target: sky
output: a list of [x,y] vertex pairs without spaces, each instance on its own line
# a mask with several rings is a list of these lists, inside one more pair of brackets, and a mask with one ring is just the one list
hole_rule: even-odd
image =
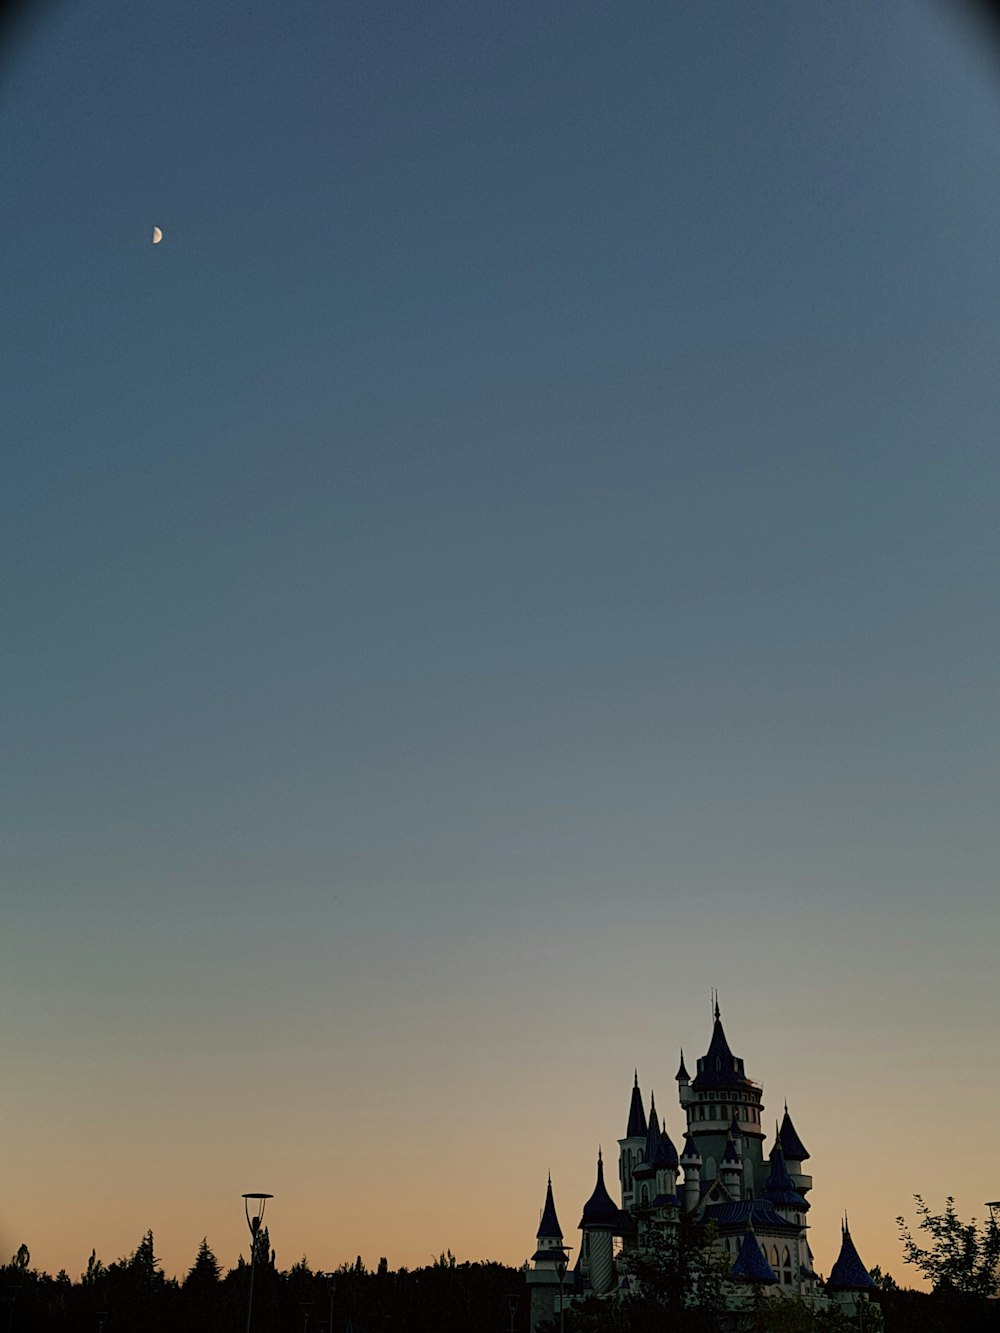
[[764,1088],[765,1126],[787,1105],[812,1157],[812,1247],[821,1273],[833,1266],[845,1209],[861,1256],[907,1281],[894,1221],[917,1193],[979,1216],[1000,1191],[990,1122],[998,1097],[1000,498],[1000,56],[968,10],[923,0],[657,2],[262,0],[65,0],[26,8],[5,37],[0,83],[2,438],[0,452],[2,1040],[0,1258],[24,1243],[48,1272],[129,1254],[149,1227],[167,1273],[185,1273],[204,1235],[227,1267],[247,1245],[240,1193],[265,1190],[277,1263],[422,1265],[441,1252],[519,1264],[531,1254],[548,1171],[569,1243],[603,1150],[624,1134],[634,1067],[680,1142],[674,1070],[708,1048],[714,986],[732,1047]]

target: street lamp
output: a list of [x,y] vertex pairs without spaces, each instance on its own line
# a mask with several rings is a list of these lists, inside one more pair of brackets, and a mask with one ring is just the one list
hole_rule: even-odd
[[511,1333],[514,1333],[516,1312],[520,1303],[520,1298],[518,1295],[510,1294],[507,1297],[509,1312]]
[[988,1202],[983,1205],[990,1210],[991,1220],[994,1225],[998,1224],[997,1212],[1000,1211],[1000,1200],[996,1201]]
[[559,1281],[559,1327],[560,1333],[563,1333],[564,1325],[564,1314],[563,1287],[567,1266],[566,1261],[559,1261],[556,1265],[556,1270]]
[[318,1276],[326,1279],[328,1284],[329,1306],[329,1333],[333,1333],[333,1313],[335,1289],[336,1287],[335,1274],[332,1272],[328,1273],[319,1273]]
[[[267,1193],[252,1192],[241,1195],[244,1199],[246,1217],[251,1236],[251,1260],[250,1283],[246,1329],[247,1333],[251,1331],[253,1293],[254,1285],[255,1264],[258,1246],[258,1237],[262,1222],[267,1200],[274,1196]],[[255,1214],[251,1217],[249,1206],[251,1200],[255,1202]]]

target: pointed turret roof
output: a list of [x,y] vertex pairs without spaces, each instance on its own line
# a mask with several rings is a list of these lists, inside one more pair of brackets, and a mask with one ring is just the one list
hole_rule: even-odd
[[619,1209],[610,1198],[604,1182],[602,1154],[599,1149],[597,1164],[597,1179],[595,1188],[590,1198],[584,1206],[580,1224],[581,1228],[592,1226],[612,1228],[620,1224]]
[[730,1271],[731,1277],[736,1280],[764,1285],[777,1283],[777,1277],[761,1249],[751,1225],[748,1223],[738,1255]]
[[842,1226],[842,1242],[840,1252],[826,1284],[826,1290],[857,1291],[874,1289],[875,1284],[860,1258],[855,1247],[845,1220]]
[[723,1164],[735,1164],[739,1167],[742,1163],[742,1158],[736,1147],[731,1131],[727,1136],[727,1140],[725,1150],[721,1160]]
[[660,1138],[660,1127],[654,1099],[651,1092],[651,1104],[647,1134],[645,1156],[646,1161],[652,1163],[655,1157]]
[[697,1061],[697,1072],[690,1086],[696,1090],[742,1087],[748,1082],[743,1071],[743,1061],[734,1055],[730,1049],[723,1027],[717,1001],[715,1005],[712,1039],[706,1055]]
[[679,1163],[677,1151],[664,1125],[660,1134],[653,1163],[655,1169],[670,1169],[676,1171]]
[[536,1233],[536,1239],[556,1239],[562,1242],[563,1234],[555,1210],[552,1186],[551,1175],[549,1175],[545,1202],[539,1227]]
[[776,1126],[776,1140],[769,1156],[771,1166],[770,1173],[764,1188],[765,1197],[774,1204],[794,1207],[802,1211],[808,1210],[809,1204],[796,1190],[787,1170],[783,1153]]
[[785,1157],[788,1161],[801,1162],[809,1159],[809,1154],[796,1132],[785,1103],[784,1115],[779,1132],[779,1138]]
[[685,1081],[689,1081],[689,1075],[686,1069],[684,1059],[683,1048],[680,1049],[680,1063],[677,1073],[675,1077],[678,1082]]
[[701,1155],[691,1135],[688,1133],[685,1137],[683,1149],[680,1160],[683,1161],[687,1159],[697,1159],[701,1160]]
[[648,1130],[636,1069],[634,1086],[632,1091],[626,1135],[627,1138],[640,1137],[645,1137]]
[[735,1138],[743,1138],[743,1132],[738,1121],[737,1115],[734,1113],[730,1123],[729,1130],[728,1132]]

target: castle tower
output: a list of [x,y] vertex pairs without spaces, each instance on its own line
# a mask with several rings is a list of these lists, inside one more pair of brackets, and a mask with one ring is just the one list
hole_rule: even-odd
[[678,1090],[679,1102],[683,1108],[693,1097],[690,1086],[690,1078],[684,1062],[683,1048],[680,1049],[680,1062],[678,1070],[675,1077],[678,1084]]
[[764,1136],[761,1126],[762,1087],[746,1076],[743,1061],[731,1052],[722,1024],[719,1006],[716,999],[712,1037],[706,1055],[698,1059],[696,1075],[690,1084],[687,1100],[682,1097],[681,1104],[687,1116],[687,1132],[697,1146],[703,1161],[702,1175],[706,1181],[718,1176],[732,1122],[735,1118],[742,1141],[741,1157],[744,1163],[744,1191],[751,1196],[759,1190],[767,1174],[762,1147]]
[[842,1240],[840,1252],[826,1283],[826,1293],[838,1303],[845,1314],[851,1316],[857,1314],[859,1306],[865,1305],[875,1284],[859,1256],[851,1237],[846,1218],[842,1224]]
[[702,1162],[702,1157],[692,1137],[688,1135],[685,1140],[684,1147],[680,1157],[680,1164],[684,1171],[684,1202],[685,1212],[692,1213],[698,1203],[700,1194],[700,1173]]
[[778,1135],[790,1177],[797,1192],[803,1196],[807,1195],[812,1186],[812,1177],[802,1171],[802,1163],[809,1159],[809,1154],[796,1132],[788,1111],[787,1101],[784,1108],[784,1115]]
[[650,1209],[656,1192],[656,1172],[655,1159],[659,1146],[661,1137],[658,1117],[655,1106],[655,1099],[651,1092],[651,1104],[646,1139],[644,1144],[642,1158],[633,1170],[633,1211],[644,1213]]
[[568,1258],[554,1204],[551,1176],[549,1174],[545,1203],[536,1237],[537,1247],[532,1259],[532,1266],[526,1274],[530,1300],[530,1326],[533,1333],[542,1325],[557,1318],[557,1300],[568,1262]]
[[661,1220],[670,1220],[676,1218],[676,1213],[680,1206],[676,1191],[677,1172],[679,1163],[677,1151],[667,1132],[665,1122],[661,1129],[653,1163],[655,1174],[655,1193],[653,1205]]
[[610,1290],[614,1283],[613,1236],[622,1227],[618,1208],[608,1194],[604,1181],[602,1155],[599,1150],[597,1165],[597,1179],[594,1191],[584,1207],[580,1223],[583,1234],[583,1260],[592,1290],[599,1294]]
[[632,1091],[625,1137],[619,1140],[619,1175],[623,1210],[630,1210],[634,1202],[634,1170],[637,1164],[643,1160],[648,1128],[636,1069],[634,1085]]
[[727,1135],[727,1140],[720,1167],[720,1173],[723,1185],[730,1196],[733,1200],[739,1200],[742,1196],[743,1161],[731,1131]]

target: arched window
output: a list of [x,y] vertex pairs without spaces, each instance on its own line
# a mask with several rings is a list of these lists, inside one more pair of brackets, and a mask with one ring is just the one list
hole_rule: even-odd
[[772,1244],[770,1256],[771,1267],[776,1273],[780,1266],[779,1262],[777,1248]]
[[783,1248],[782,1261],[782,1266],[785,1268],[790,1268],[791,1264],[791,1259],[788,1247],[787,1246]]
[[649,1201],[649,1189],[647,1184],[643,1183],[640,1188],[640,1204],[644,1205],[648,1205]]

